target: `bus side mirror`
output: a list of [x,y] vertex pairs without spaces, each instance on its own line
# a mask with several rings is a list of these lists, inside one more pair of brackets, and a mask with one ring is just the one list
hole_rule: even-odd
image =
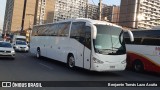
[[92,30],[93,30],[92,34],[92,38],[95,39],[96,39],[97,35],[97,29],[95,25],[92,25]]
[[90,23],[86,23],[86,26],[90,26],[91,28],[91,35],[93,39],[96,39],[97,35],[97,30],[96,26]]
[[134,39],[133,33],[129,30],[127,30],[127,31],[129,35],[131,43],[132,41],[133,43]]

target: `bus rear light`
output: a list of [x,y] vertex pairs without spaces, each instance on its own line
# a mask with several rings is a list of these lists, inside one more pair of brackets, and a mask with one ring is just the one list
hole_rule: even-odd
[[93,58],[93,63],[96,63],[103,64],[104,62],[94,57]]

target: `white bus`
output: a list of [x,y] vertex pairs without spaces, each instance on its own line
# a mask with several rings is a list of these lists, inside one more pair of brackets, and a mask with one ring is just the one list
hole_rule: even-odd
[[[89,19],[82,19],[78,18],[80,19],[74,19],[61,21],[56,23],[44,25],[34,26],[33,29],[30,45],[30,49],[31,53],[37,54],[36,55],[38,59],[41,56],[46,57],[66,63],[67,63],[70,68],[72,68],[75,66],[94,71],[117,71],[124,70],[126,66],[126,50],[124,41],[123,36],[123,32],[122,28],[116,25],[102,21],[93,20]],[[133,36],[131,32],[129,30],[129,35],[131,36],[131,40],[133,40]]]
[[144,71],[149,71],[156,72],[160,73],[160,29],[158,30],[140,30],[132,31],[134,35],[135,40],[134,42],[130,42],[129,40],[129,36],[128,38],[126,34],[125,36],[125,40],[127,44],[126,47],[128,55],[127,64],[128,68],[131,68],[135,70],[136,71],[140,72],[146,70]]

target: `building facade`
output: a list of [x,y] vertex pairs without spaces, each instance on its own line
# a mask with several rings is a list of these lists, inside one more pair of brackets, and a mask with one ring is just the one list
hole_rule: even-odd
[[58,21],[67,19],[72,18],[85,18],[86,16],[86,6],[88,2],[88,0],[37,0],[37,3],[36,7],[37,5],[35,12],[36,10],[34,24],[38,25],[42,24],[51,23]]
[[26,5],[26,7],[24,17],[24,26],[23,24],[24,30],[27,30],[30,26],[30,24],[33,24],[34,18],[34,16],[33,16],[35,13],[35,5],[36,1],[34,0],[27,0],[25,4],[25,0],[7,0],[6,5],[5,18],[4,20],[3,33],[8,33],[6,34],[15,33],[19,33],[21,31],[22,27],[21,28],[22,24],[22,20],[24,11],[24,5]]
[[35,16],[34,25],[38,25],[42,24],[51,23],[53,22],[54,13],[56,0],[37,0],[36,5],[35,12]]
[[[113,23],[118,24],[119,20],[119,16],[120,8],[119,6],[112,5],[114,6],[109,6],[105,4],[102,4],[102,5],[101,20],[106,21],[108,21]],[[97,20],[99,19],[99,7],[97,5],[89,4],[88,3],[87,12],[87,18],[89,18]]]
[[88,2],[88,0],[56,0],[54,14],[54,18],[53,22],[54,22],[70,18],[85,18],[86,16],[86,6]]
[[134,28],[145,28],[143,29],[151,28],[155,26],[160,25],[160,21],[155,19],[160,19],[160,0],[121,0],[120,18],[119,24],[125,27]]
[[107,17],[108,21],[112,22],[113,23],[118,25],[119,23],[119,16],[120,10],[120,6],[112,5],[114,6],[108,6],[107,9]]
[[98,13],[98,6],[97,5],[89,4],[87,6],[87,10],[86,15],[87,13],[87,18],[93,19],[97,20],[99,16]]

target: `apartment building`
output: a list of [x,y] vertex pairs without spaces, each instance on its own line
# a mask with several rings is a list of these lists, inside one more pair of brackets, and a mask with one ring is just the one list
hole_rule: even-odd
[[[27,30],[29,28],[30,24],[32,24],[34,20],[34,16],[30,16],[30,15],[34,15],[35,13],[35,5],[36,1],[34,0],[26,0],[26,3],[25,0],[7,0],[6,5],[5,17],[4,20],[3,33],[8,33],[6,34],[15,33],[19,33],[21,31],[22,27],[22,18],[24,18],[24,23],[23,27],[25,27],[22,29]],[[23,10],[24,12],[24,7],[26,4],[26,8],[24,13]],[[23,13],[25,14],[23,17]]]
[[[109,6],[105,4],[102,4],[102,5],[101,20],[106,21],[112,22],[113,23],[118,24],[119,20],[119,16],[120,8],[119,6],[112,5],[114,6]],[[97,20],[99,19],[99,7],[96,5],[92,4],[88,4],[87,11],[87,18],[89,18]]]
[[120,10],[120,6],[112,5],[114,6],[108,6],[107,9],[107,17],[108,21],[112,22],[113,23],[118,25],[119,23],[119,16]]
[[143,28],[145,29],[160,25],[160,21],[155,19],[160,19],[160,0],[121,0],[120,18],[119,24],[125,27],[134,28]]
[[35,14],[34,25],[38,25],[42,24],[51,23],[53,22],[54,13],[56,0],[37,0],[36,3]]
[[99,16],[98,13],[98,6],[97,5],[89,4],[88,3],[87,8],[86,17],[88,18],[97,20]]
[[55,6],[54,10],[55,8],[54,13],[54,18],[53,22],[54,22],[70,18],[85,18],[86,16],[86,6],[88,2],[88,0],[56,0]]
[[88,0],[37,0],[36,10],[34,24],[38,25],[43,24],[50,23],[66,19],[73,18],[85,18],[86,16],[86,7]]

